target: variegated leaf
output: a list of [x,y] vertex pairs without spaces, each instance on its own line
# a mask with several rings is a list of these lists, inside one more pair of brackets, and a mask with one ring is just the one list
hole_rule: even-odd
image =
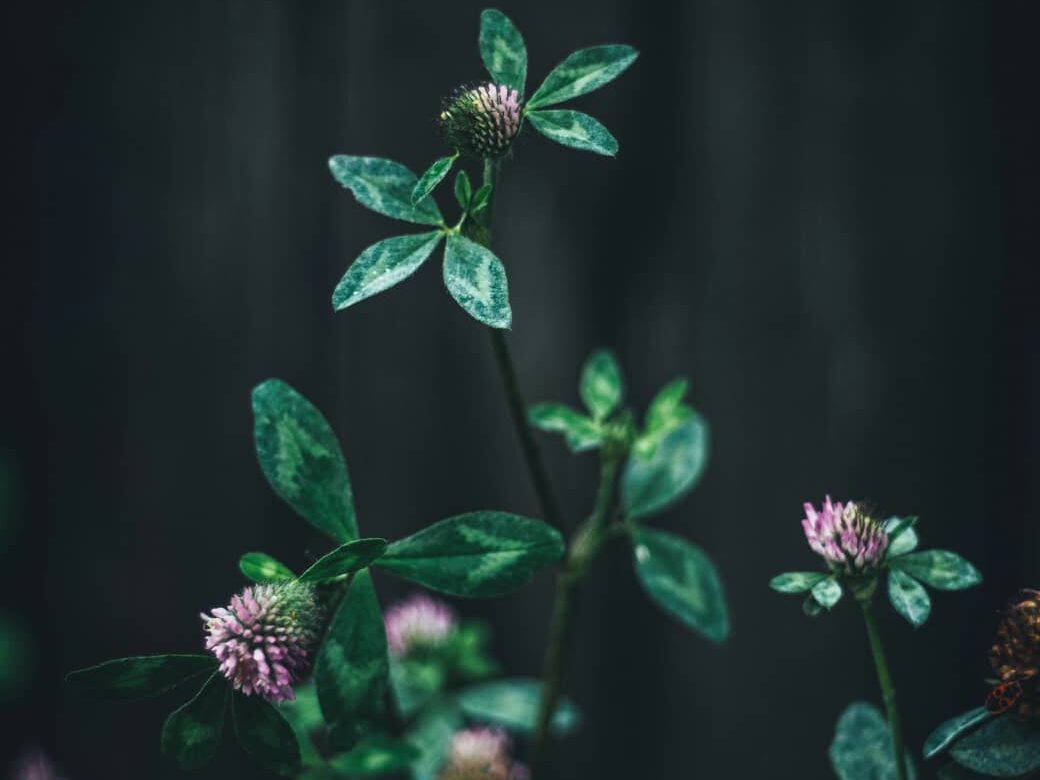
[[330,171],[337,182],[351,191],[361,204],[372,210],[390,217],[419,224],[443,225],[443,218],[432,198],[425,197],[416,204],[412,202],[412,194],[418,181],[416,175],[402,164],[384,158],[337,155],[329,159]]
[[450,294],[465,311],[479,321],[493,328],[509,328],[512,320],[506,272],[500,260],[487,248],[460,235],[454,234],[448,237],[444,260],[443,275],[445,284]]
[[550,73],[528,102],[528,109],[559,103],[595,90],[613,80],[632,64],[639,55],[633,47],[626,45],[602,45],[579,50],[572,53]]
[[432,253],[442,238],[442,233],[438,231],[395,237],[382,240],[368,247],[351,265],[334,290],[332,300],[334,310],[339,311],[387,289],[399,283],[414,273]]
[[531,110],[526,115],[532,126],[546,137],[562,145],[611,157],[616,155],[619,147],[616,139],[604,125],[590,115],[574,110]]

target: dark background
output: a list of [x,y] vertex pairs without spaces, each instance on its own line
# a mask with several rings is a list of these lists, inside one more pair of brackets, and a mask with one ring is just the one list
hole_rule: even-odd
[[[983,587],[934,597],[933,618],[916,633],[886,607],[882,620],[913,750],[939,720],[980,703],[995,613],[1018,586],[1039,582],[1036,257],[1035,50],[1026,3],[591,0],[579,3],[502,2],[528,41],[531,89],[570,50],[597,42],[632,42],[643,56],[617,83],[574,103],[608,124],[622,144],[616,161],[571,151],[529,134],[502,179],[496,247],[509,269],[515,324],[510,338],[528,398],[576,401],[576,373],[590,348],[608,344],[620,354],[637,408],[675,373],[692,377],[692,399],[713,425],[713,460],[699,489],[656,522],[708,547],[725,577],[735,630],[726,647],[712,647],[651,607],[637,585],[622,543],[600,560],[582,594],[569,691],[587,713],[584,729],[556,754],[555,777],[831,777],[825,753],[836,717],[852,699],[880,700],[857,613],[847,605],[816,622],[765,586],[775,572],[815,566],[800,532],[801,501],[864,496],[889,512],[920,515],[923,544],[961,550],[986,573]],[[323,549],[321,540],[268,490],[253,457],[248,392],[263,377],[282,376],[315,401],[335,424],[350,463],[363,533],[393,538],[475,507],[537,512],[483,332],[444,293],[435,260],[400,288],[333,316],[330,291],[355,255],[377,239],[412,229],[365,211],[327,175],[326,157],[338,152],[392,157],[418,170],[444,151],[431,123],[441,93],[480,75],[477,2],[130,2],[7,6],[9,126],[21,134],[8,148],[15,201],[8,209],[2,439],[23,477],[21,532],[6,545],[1,598],[34,632],[37,654],[4,740],[4,758],[30,744],[46,747],[72,779],[179,777],[158,759],[160,721],[177,699],[114,706],[91,702],[62,686],[62,671],[119,655],[199,648],[198,612],[224,602],[242,584],[234,562],[243,550],[266,549],[296,566]],[[462,613],[494,624],[497,651],[511,673],[538,674],[553,581],[546,573],[516,596],[458,604]],[[595,459],[569,457],[558,440],[542,441],[572,523],[590,508]],[[229,741],[216,764],[197,777],[257,776]],[[400,582],[378,578],[384,603],[407,592]]]

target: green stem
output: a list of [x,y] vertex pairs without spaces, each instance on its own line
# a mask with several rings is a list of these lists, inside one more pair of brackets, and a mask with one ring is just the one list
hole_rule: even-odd
[[574,536],[566,561],[559,577],[551,621],[544,665],[542,689],[537,719],[532,742],[530,767],[533,776],[539,770],[547,746],[551,723],[562,689],[566,651],[570,634],[572,609],[575,593],[591,562],[609,537],[606,524],[622,456],[614,451],[605,451],[602,455],[600,481],[592,514]]
[[[513,423],[536,494],[545,520],[557,528],[562,528],[559,506],[540,452],[527,418],[527,406],[522,394],[508,343],[502,330],[489,328],[490,340]],[[492,210],[495,197],[493,188],[487,206],[484,228],[483,242],[490,248],[491,238]],[[498,166],[497,161],[485,160],[483,183],[495,186]]]
[[860,601],[862,607],[869,642],[885,707],[891,735],[898,780],[907,780],[907,772],[900,717],[897,708],[895,692],[874,614],[869,601]]

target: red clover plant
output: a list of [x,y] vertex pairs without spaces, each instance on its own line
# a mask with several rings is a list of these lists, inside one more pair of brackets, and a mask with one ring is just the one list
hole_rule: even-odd
[[[506,266],[492,250],[494,203],[516,138],[529,128],[559,144],[613,158],[619,143],[602,124],[582,111],[555,107],[610,83],[636,61],[637,51],[627,45],[599,45],[571,53],[527,96],[527,52],[520,32],[502,12],[487,9],[480,17],[479,51],[490,78],[457,87],[439,105],[438,126],[449,151],[418,177],[403,164],[379,157],[336,155],[328,162],[332,176],[366,208],[424,229],[380,240],[360,253],[332,292],[333,309],[340,312],[412,276],[444,242],[442,273],[447,293],[486,330],[542,519],[501,511],[475,511],[434,522],[411,536],[393,541],[361,537],[345,458],[329,423],[303,395],[279,379],[266,380],[252,391],[256,456],[269,485],[295,512],[330,538],[330,550],[298,573],[266,552],[245,553],[238,568],[252,584],[204,616],[197,653],[125,657],[69,674],[69,679],[110,700],[156,696],[190,685],[195,692],[164,721],[160,752],[185,770],[212,760],[227,729],[257,763],[282,776],[319,780],[406,773],[416,780],[525,780],[545,769],[550,739],[570,733],[581,721],[575,703],[563,696],[572,608],[587,573],[607,543],[628,539],[637,580],[653,603],[710,642],[721,643],[729,635],[730,619],[719,574],[704,550],[676,535],[648,527],[646,521],[692,491],[708,463],[707,422],[687,401],[687,380],[666,383],[642,415],[625,405],[623,371],[611,351],[595,350],[581,370],[578,388],[582,409],[560,403],[526,404],[504,331],[513,325]],[[974,566],[950,551],[917,551],[916,517],[880,519],[860,502],[835,503],[828,496],[820,510],[806,503],[803,526],[810,548],[824,560],[824,571],[782,573],[769,584],[782,593],[805,593],[805,614],[819,616],[849,594],[861,608],[888,719],[866,702],[850,705],[839,720],[829,756],[840,780],[907,780],[914,772],[905,752],[895,691],[871,605],[883,578],[895,610],[917,628],[927,620],[932,604],[923,584],[943,591],[967,588],[982,580]],[[985,705],[942,724],[924,745],[926,758],[949,750],[951,777],[1024,776],[1040,769],[1040,610],[1037,591],[1025,591],[1008,609],[990,656],[995,676]],[[453,606],[421,591],[382,612],[372,576],[373,568],[449,597],[490,598],[513,592],[551,565],[559,568],[542,678],[501,677],[484,626],[463,620]],[[570,522],[562,515],[533,431],[559,434],[573,453],[594,452],[600,464],[599,484],[586,518]],[[457,221],[447,223],[435,196],[453,167]],[[465,166],[479,165],[479,186],[474,186]]]

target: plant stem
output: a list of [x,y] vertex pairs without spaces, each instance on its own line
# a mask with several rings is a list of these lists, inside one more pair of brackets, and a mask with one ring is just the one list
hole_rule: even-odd
[[873,611],[869,601],[860,601],[863,613],[869,642],[885,707],[891,735],[898,780],[907,780],[906,758],[903,743],[901,724],[896,702],[895,692]]
[[552,616],[544,665],[542,689],[537,720],[532,741],[530,768],[533,776],[538,771],[546,750],[553,715],[556,709],[562,688],[565,656],[570,634],[572,607],[576,591],[590,564],[611,534],[607,533],[606,524],[622,455],[611,450],[602,453],[600,481],[592,514],[575,535],[570,547],[567,560],[559,576]]
[[[519,386],[517,375],[509,346],[503,330],[488,328],[489,336],[513,423],[541,509],[544,519],[557,528],[562,528],[561,517],[558,504],[539,449],[527,420],[526,404]],[[490,249],[492,217],[495,196],[493,189],[488,204],[484,227],[484,242]],[[496,186],[498,162],[487,159],[484,166],[483,183]]]

